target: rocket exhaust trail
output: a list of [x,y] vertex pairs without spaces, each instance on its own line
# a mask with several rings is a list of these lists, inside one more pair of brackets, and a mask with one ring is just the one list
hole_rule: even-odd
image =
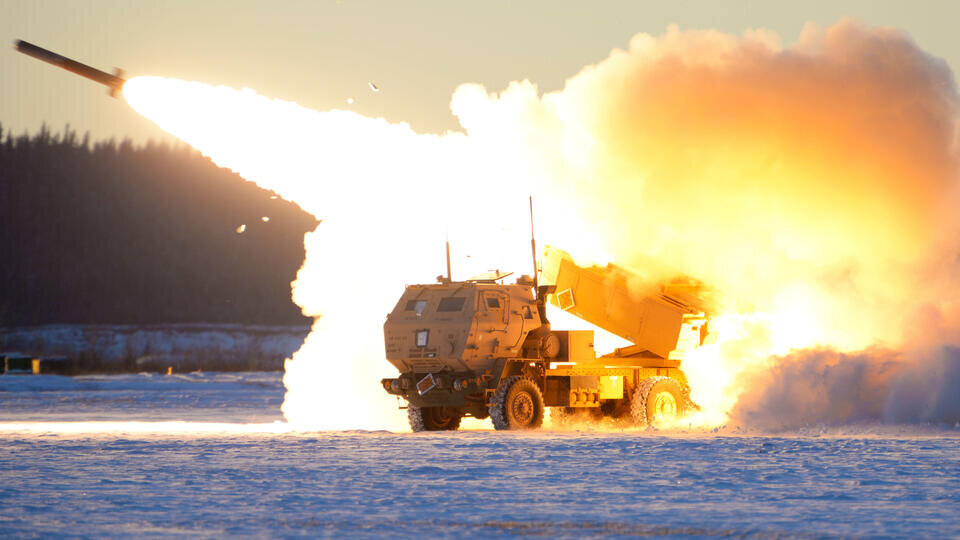
[[17,40],[14,45],[17,51],[61,68],[109,87],[109,96],[116,98],[121,90],[126,80],[121,69],[117,68],[114,75],[99,70],[68,58],[38,46],[22,40]]

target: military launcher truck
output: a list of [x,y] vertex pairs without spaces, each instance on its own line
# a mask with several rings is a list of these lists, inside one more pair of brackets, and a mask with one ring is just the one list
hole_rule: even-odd
[[[641,426],[669,423],[694,408],[681,364],[684,352],[703,343],[708,323],[708,290],[694,279],[665,271],[651,260],[650,275],[643,276],[613,265],[581,268],[567,253],[547,247],[543,260],[542,277],[546,285],[536,286],[534,279],[523,275],[513,284],[502,284],[506,275],[498,273],[458,282],[440,276],[437,284],[409,285],[384,324],[386,357],[400,372],[399,377],[381,380],[384,390],[406,400],[410,426],[414,431],[457,430],[463,417],[490,418],[497,431],[540,428],[548,406],[554,421],[611,417]],[[553,330],[547,318],[546,302],[634,343],[601,356],[595,353],[593,331]]]

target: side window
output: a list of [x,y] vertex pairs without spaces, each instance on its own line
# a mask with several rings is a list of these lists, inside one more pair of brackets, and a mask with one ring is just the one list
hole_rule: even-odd
[[466,297],[447,297],[440,300],[437,310],[437,312],[457,312],[461,311],[465,303]]
[[507,322],[507,297],[503,294],[491,291],[487,291],[483,293],[484,303],[487,313],[491,320],[496,320],[504,322]]
[[422,314],[425,310],[427,306],[427,300],[411,300],[406,303],[405,311],[415,311],[418,317]]

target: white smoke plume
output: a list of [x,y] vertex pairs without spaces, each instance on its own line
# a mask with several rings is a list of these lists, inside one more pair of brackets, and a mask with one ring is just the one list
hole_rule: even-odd
[[814,426],[842,426],[856,424],[929,422],[954,426],[960,418],[960,349],[945,345],[926,352],[907,355],[887,350],[870,350],[846,354],[827,349],[813,349],[796,352],[787,357],[776,359],[768,369],[743,375],[744,388],[731,415],[731,425],[748,429],[777,431]]
[[[525,201],[530,192],[537,198],[539,240],[569,251],[580,260],[636,266],[648,255],[708,282],[723,294],[723,313],[715,321],[711,343],[684,364],[707,426],[733,420],[775,427],[765,410],[789,424],[862,418],[901,421],[949,420],[953,405],[906,406],[927,382],[910,379],[918,371],[887,366],[920,361],[913,350],[942,350],[958,341],[957,266],[957,91],[946,63],[925,54],[903,32],[844,21],[823,31],[810,26],[787,48],[770,31],[749,31],[742,36],[669,28],[662,36],[636,35],[628,47],[571,77],[562,90],[541,94],[532,82],[514,82],[497,95],[469,83],[456,90],[451,106],[466,132],[418,135],[408,127],[341,111],[318,112],[244,91],[160,78],[132,78],[123,92],[139,111],[224,166],[298,204],[324,222],[305,239],[306,260],[294,286],[294,300],[318,322],[301,350],[287,363],[285,415],[293,422],[328,428],[404,428],[403,417],[376,382],[392,373],[383,355],[382,322],[406,283],[429,281],[443,270],[441,246],[446,235],[455,240],[455,278],[496,267],[527,272]],[[839,410],[816,400],[852,394],[862,401]]]

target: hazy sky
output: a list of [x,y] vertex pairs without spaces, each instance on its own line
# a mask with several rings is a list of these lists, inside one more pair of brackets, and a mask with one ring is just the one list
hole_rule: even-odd
[[[945,59],[956,73],[960,65],[960,1],[836,1],[777,2],[767,1],[620,1],[582,2],[538,1],[430,2],[303,0],[136,1],[132,0],[0,0],[0,32],[12,45],[0,54],[0,121],[6,129],[35,131],[45,121],[58,131],[67,123],[80,132],[90,131],[95,138],[131,137],[138,141],[162,137],[161,131],[120,101],[108,98],[106,88],[15,52],[12,41],[24,39],[109,72],[118,65],[132,75],[159,75],[253,89],[264,95],[290,100],[316,109],[349,108],[361,113],[409,123],[421,133],[459,128],[448,107],[451,94],[459,83],[478,82],[497,92],[512,80],[530,79],[544,91],[556,90],[581,68],[604,58],[614,48],[626,48],[630,37],[638,33],[661,34],[671,22],[685,29],[713,28],[737,35],[750,28],[766,28],[779,33],[785,45],[794,41],[807,21],[827,26],[848,15],[870,24],[903,28],[929,53]],[[383,90],[376,94],[367,87],[372,80]]]

